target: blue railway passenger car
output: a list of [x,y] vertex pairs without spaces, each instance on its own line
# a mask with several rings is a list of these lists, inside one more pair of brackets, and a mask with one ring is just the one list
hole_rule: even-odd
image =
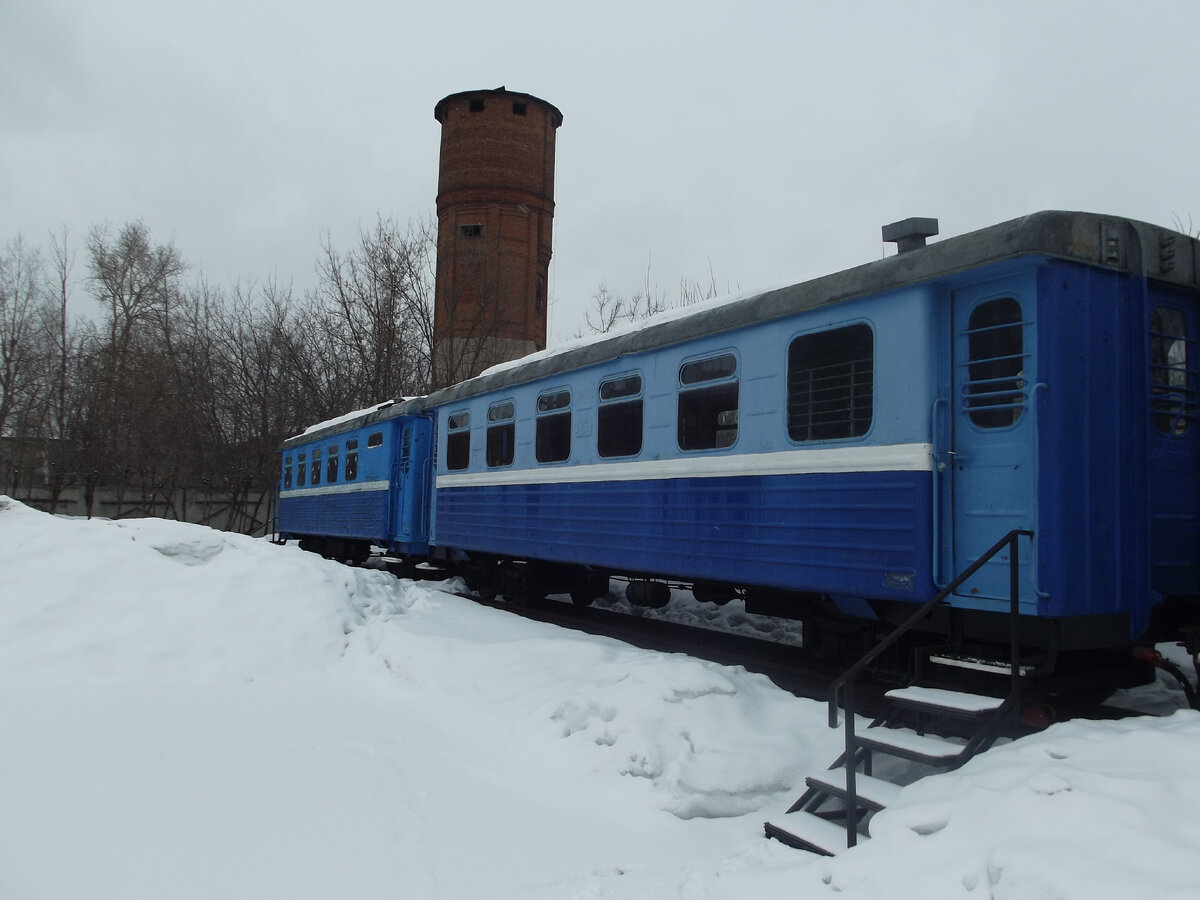
[[330,557],[359,562],[366,560],[374,544],[395,555],[421,557],[428,553],[428,499],[430,468],[431,421],[423,415],[399,415],[396,404],[389,403],[314,427],[283,444],[277,530],[282,539],[298,539],[302,547]]
[[[1200,581],[1200,423],[1196,419],[1200,249],[1188,236],[1125,219],[1049,211],[943,241],[823,278],[678,313],[631,331],[536,355],[374,415],[378,422],[431,423],[432,480],[388,489],[428,490],[428,530],[409,546],[461,571],[474,586],[504,593],[566,591],[584,602],[606,589],[609,574],[632,578],[632,597],[654,603],[670,581],[687,584],[703,599],[745,596],[748,606],[805,619],[808,640],[867,645],[965,570],[1004,534],[1020,529],[1019,601],[1023,645],[1040,647],[1050,668],[1062,653],[1116,649],[1196,620]],[[989,642],[1008,628],[1009,566],[1003,553],[977,571],[930,621],[926,630],[968,644]],[[286,531],[346,540],[352,532],[331,508],[328,520],[314,509]],[[285,443],[281,507],[313,488],[287,483],[287,459],[325,446],[311,434]],[[392,511],[375,515],[371,541],[399,548]],[[371,426],[353,424],[359,441]]]

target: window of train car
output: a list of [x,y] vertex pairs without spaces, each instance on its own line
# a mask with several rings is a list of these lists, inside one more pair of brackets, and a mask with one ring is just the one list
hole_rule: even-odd
[[358,447],[358,443],[357,439],[351,439],[346,442],[346,457],[344,473],[344,477],[346,481],[352,481],[356,479],[357,475]]
[[1197,375],[1194,354],[1190,352],[1185,316],[1182,310],[1167,306],[1159,306],[1153,309],[1150,332],[1151,352],[1150,356],[1151,404],[1153,420],[1158,431],[1163,434],[1178,436],[1186,432],[1195,413]]
[[790,439],[797,442],[853,438],[865,435],[870,428],[873,417],[873,332],[866,323],[796,337],[789,345],[787,375],[787,426]]
[[337,481],[339,466],[339,449],[338,445],[331,445],[328,449],[327,460],[326,483],[332,483]]
[[490,405],[488,412],[488,422],[486,440],[486,463],[488,467],[502,467],[511,465],[514,459],[515,447],[515,408],[512,400]]
[[383,442],[383,432],[375,432],[368,435],[367,444],[367,449],[375,448],[381,446]]
[[982,428],[999,428],[1014,425],[1021,417],[1025,404],[1025,379],[1024,324],[1020,304],[1015,298],[1002,298],[981,303],[971,312],[966,333],[968,353],[968,380],[964,387],[963,405],[973,423]]
[[571,396],[569,390],[564,389],[543,394],[538,397],[535,439],[535,458],[540,463],[560,462],[569,459],[571,448]]
[[296,487],[304,487],[306,482],[307,462],[305,453],[300,453],[297,458],[296,483]]
[[286,490],[291,488],[292,484],[292,457],[285,457],[283,468],[283,489]]
[[597,452],[600,457],[606,458],[636,455],[641,452],[643,436],[643,411],[642,378],[639,374],[629,374],[606,380],[600,383],[597,431]]
[[464,410],[450,414],[447,422],[446,465],[448,470],[463,470],[468,468],[470,459],[470,416],[469,411]]
[[311,458],[311,471],[310,484],[314,486],[320,484],[321,480],[321,451],[318,447],[312,451]]
[[726,448],[732,446],[736,440],[738,427],[739,383],[737,379],[737,359],[733,354],[728,353],[685,363],[679,373],[680,389],[678,400],[677,434],[679,447],[683,450],[696,450]]

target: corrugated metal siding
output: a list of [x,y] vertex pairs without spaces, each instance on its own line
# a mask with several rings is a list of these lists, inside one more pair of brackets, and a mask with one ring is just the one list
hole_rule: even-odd
[[[622,570],[735,582],[790,589],[909,599],[930,594],[929,473],[899,472],[656,480],[573,484],[525,484],[438,490],[438,542],[481,552],[592,564]],[[913,588],[896,587],[907,577]]]
[[279,507],[279,531],[286,534],[313,535],[387,541],[389,533],[388,513],[389,507],[389,492],[384,490],[350,493],[336,493],[293,498],[281,497]]

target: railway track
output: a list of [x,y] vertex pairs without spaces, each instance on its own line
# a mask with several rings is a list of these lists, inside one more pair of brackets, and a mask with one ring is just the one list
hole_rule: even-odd
[[[738,666],[765,676],[782,689],[798,697],[826,703],[830,684],[844,668],[837,663],[821,660],[799,645],[739,634],[718,628],[689,624],[597,606],[577,606],[567,597],[514,604],[500,596],[490,597],[468,591],[454,591],[457,596],[525,618],[620,641],[649,651],[679,653],[723,665]],[[1050,703],[1033,703],[1006,736],[1011,738],[1041,730],[1054,722],[1071,718],[1110,719],[1139,715],[1137,711],[1104,705],[1092,699],[1057,697]],[[884,707],[884,692],[901,685],[894,679],[866,680],[856,688],[857,712],[871,719]],[[441,580],[446,574],[432,570],[424,572],[407,570],[404,574],[426,580]]]
[[[523,617],[599,636],[609,637],[647,650],[669,653],[680,653],[724,665],[739,666],[770,678],[777,686],[796,696],[823,702],[827,700],[829,684],[840,672],[840,667],[817,660],[802,647],[695,625],[690,625],[593,606],[579,607],[566,600],[549,599],[522,605],[510,603],[501,598],[490,598],[467,592],[456,592],[458,596]],[[896,685],[868,683],[859,688],[860,712],[870,716],[881,705],[883,692]]]

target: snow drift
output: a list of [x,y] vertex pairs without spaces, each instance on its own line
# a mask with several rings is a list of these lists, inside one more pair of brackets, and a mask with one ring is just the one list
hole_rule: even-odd
[[805,774],[831,763],[841,735],[824,727],[824,707],[786,695],[761,676],[677,655],[651,653],[476,606],[446,591],[335,563],[259,540],[161,520],[104,521],[55,518],[0,497],[0,747],[0,897],[609,897],[982,896],[1011,897],[1200,896],[1200,780],[1194,765],[1200,718],[1192,712],[1112,723],[1069,723],[992,751],[958,772],[910,784],[898,805],[875,818],[872,841],[834,860],[819,860],[762,838],[761,824],[798,795]]

